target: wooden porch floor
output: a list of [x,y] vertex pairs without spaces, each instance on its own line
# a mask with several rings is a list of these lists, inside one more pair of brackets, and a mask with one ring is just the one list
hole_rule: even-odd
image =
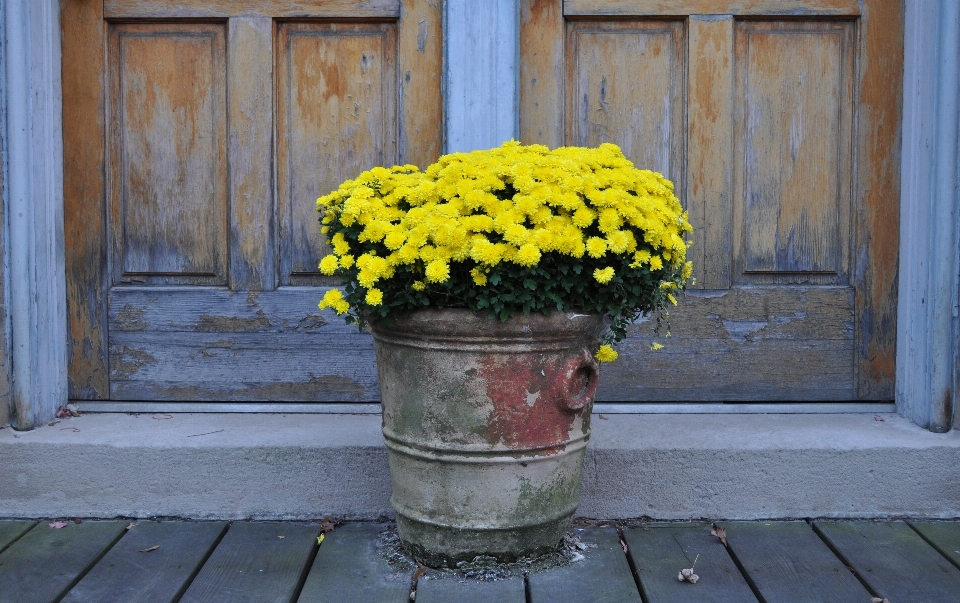
[[[67,521],[66,527],[53,529],[48,521],[0,521],[0,603],[61,602],[203,602],[300,602],[408,602],[414,590],[416,603],[447,602],[539,603],[544,602],[700,602],[840,602],[869,603],[872,597],[886,597],[891,603],[960,603],[960,522],[856,521],[729,522],[717,524],[726,530],[727,547],[711,534],[712,524],[672,523],[620,528],[602,523],[576,531],[585,548],[583,560],[561,567],[494,582],[460,581],[432,572],[397,571],[378,551],[378,535],[390,526],[374,523],[348,523],[325,535],[323,545],[317,546],[318,525],[304,523],[143,521],[128,529],[130,521]],[[677,572],[694,564],[698,583],[679,583]]]

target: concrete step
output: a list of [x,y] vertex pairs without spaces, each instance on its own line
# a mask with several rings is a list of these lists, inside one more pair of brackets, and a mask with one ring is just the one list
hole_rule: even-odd
[[[151,414],[97,413],[66,420],[29,432],[0,429],[0,517],[180,517],[210,519],[316,519],[328,514],[348,519],[370,519],[391,515],[389,470],[377,415],[324,414]],[[884,518],[960,518],[960,431],[934,435],[893,413],[876,414],[785,414],[593,415],[593,438],[588,446],[579,516],[608,518],[649,517],[656,519],[765,519],[805,517]]]

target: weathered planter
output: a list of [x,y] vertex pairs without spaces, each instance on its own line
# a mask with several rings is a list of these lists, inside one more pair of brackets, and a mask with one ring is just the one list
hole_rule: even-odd
[[396,512],[400,537],[418,559],[430,565],[450,565],[485,554],[505,561],[556,549],[577,507],[584,451],[590,435],[590,413],[598,379],[598,365],[593,356],[605,327],[600,316],[559,313],[516,317],[505,322],[475,315],[466,309],[423,310],[397,319],[394,325],[373,325],[383,412],[383,433],[388,450],[393,490],[392,503]]

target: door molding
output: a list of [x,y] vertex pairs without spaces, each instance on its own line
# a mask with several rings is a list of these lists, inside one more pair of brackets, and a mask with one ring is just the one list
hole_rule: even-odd
[[960,176],[958,165],[958,134],[960,124],[960,7],[954,0],[939,0],[939,2],[906,2],[900,222],[901,226],[897,346],[896,403],[899,414],[932,431],[943,432],[957,426],[958,378],[960,371],[958,301],[960,293]]
[[12,0],[4,4],[5,71],[4,106],[6,173],[4,191],[7,266],[3,269],[4,290],[9,297],[12,372],[10,404],[13,426],[18,429],[31,429],[53,418],[58,407],[67,401],[66,364],[66,308],[63,221],[61,58],[59,4],[55,1]]

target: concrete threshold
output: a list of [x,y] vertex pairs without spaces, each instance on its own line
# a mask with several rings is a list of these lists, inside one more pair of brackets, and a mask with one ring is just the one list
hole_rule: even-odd
[[[330,514],[349,520],[391,516],[388,459],[380,435],[379,415],[242,414],[86,414],[29,432],[0,429],[0,517],[180,517],[204,519],[315,519]],[[606,518],[649,517],[655,519],[771,519],[817,517],[870,518],[960,518],[960,430],[935,435],[894,414],[885,414],[769,415],[593,415],[593,438],[588,446],[579,516]]]

